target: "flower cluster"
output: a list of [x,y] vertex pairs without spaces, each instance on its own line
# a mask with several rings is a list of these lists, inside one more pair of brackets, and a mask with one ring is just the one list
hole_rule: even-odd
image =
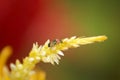
[[[41,61],[45,63],[50,63],[54,65],[55,63],[58,64],[59,64],[59,60],[62,58],[59,56],[64,56],[63,52],[61,51],[67,50],[69,48],[75,48],[80,46],[81,45],[90,44],[94,42],[100,42],[105,40],[108,38],[105,36],[100,36],[92,37],[82,38],[74,36],[70,38],[66,38],[59,41],[57,40],[53,41],[55,42],[48,40],[47,40],[43,46],[41,45],[39,46],[37,42],[34,45],[33,43],[33,47],[29,54],[29,56],[24,58],[22,63],[18,60],[17,59],[15,64],[11,63],[10,68],[11,68],[11,72],[9,72],[9,74],[8,79],[3,79],[6,80],[45,80],[45,74],[46,73],[42,72],[42,76],[40,76],[41,72],[38,72],[34,70],[33,72],[33,70],[36,64],[40,62]],[[3,76],[1,76],[1,73],[0,76],[0,80],[1,80],[5,77]],[[0,69],[2,70],[3,68],[0,64]],[[38,77],[39,75],[39,79],[36,79],[36,77]],[[1,65],[3,60],[1,61],[0,62]],[[4,59],[4,56],[3,57]],[[0,74],[1,72],[2,73],[1,71]]]

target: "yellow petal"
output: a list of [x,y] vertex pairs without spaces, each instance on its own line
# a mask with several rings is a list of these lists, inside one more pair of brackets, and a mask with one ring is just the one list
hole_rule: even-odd
[[3,74],[4,80],[10,80],[9,71],[7,67],[4,67],[3,70]]
[[0,78],[2,76],[4,71],[3,71],[7,60],[11,54],[12,52],[12,48],[9,46],[7,46],[3,48],[0,55]]

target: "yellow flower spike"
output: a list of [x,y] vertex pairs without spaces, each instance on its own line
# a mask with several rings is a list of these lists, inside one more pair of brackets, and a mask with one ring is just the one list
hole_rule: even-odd
[[9,80],[8,71],[7,67],[5,67],[6,62],[9,57],[12,53],[12,48],[9,46],[5,46],[7,47],[4,47],[0,54],[0,80],[6,79],[4,80]]
[[82,38],[79,40],[80,44],[80,45],[89,44],[95,42],[101,42],[107,39],[107,37],[105,36],[99,36],[95,37],[92,37]]
[[4,80],[10,80],[9,73],[10,75],[10,73],[7,67],[4,67],[3,70],[3,74]]
[[[11,64],[11,72],[10,77],[11,75],[11,80],[33,80],[31,79],[35,80],[34,78],[38,77],[37,76],[37,74],[39,75],[41,73],[36,73],[35,76],[34,74],[33,76],[34,72],[32,71],[36,64],[40,62],[41,61],[45,62],[46,63],[50,63],[54,65],[55,63],[58,64],[59,64],[59,60],[61,59],[60,56],[64,56],[63,52],[61,51],[67,50],[69,48],[75,48],[81,46],[79,45],[83,45],[90,44],[96,42],[101,42],[107,39],[107,37],[105,36],[97,36],[93,37],[81,38],[78,37],[77,39],[76,36],[74,36],[70,38],[66,38],[61,40],[57,40],[57,39],[51,42],[49,41],[51,40],[47,40],[43,46],[40,45],[39,47],[38,43],[33,44],[33,47],[29,54],[29,56],[23,59],[23,63],[24,64],[20,63],[17,59],[16,64]],[[41,78],[40,80],[42,80]],[[31,77],[32,76],[34,77]]]

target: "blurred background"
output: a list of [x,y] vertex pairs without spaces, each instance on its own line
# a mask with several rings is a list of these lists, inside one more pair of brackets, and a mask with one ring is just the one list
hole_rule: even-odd
[[41,63],[37,66],[39,67],[47,73],[47,80],[120,80],[120,56],[119,52],[120,52],[119,46],[120,44],[119,40],[120,38],[119,33],[120,27],[119,29],[120,21],[120,16],[119,6],[120,8],[119,0],[65,0],[0,0],[0,48],[1,50],[4,46],[8,45],[12,46],[14,51],[12,56],[11,57],[8,62],[8,66],[11,62],[15,62],[16,58],[21,60],[26,56],[27,56],[32,47],[32,44],[37,41],[40,44],[44,44],[44,43],[47,39],[51,39],[52,40],[56,38],[61,39],[66,37],[70,37],[75,35],[78,36],[91,36],[104,35],[108,36],[108,40],[104,42],[100,43],[96,43],[89,45],[81,46],[80,48],[72,49],[69,50],[65,52],[64,51],[65,55],[60,62],[60,65],[56,65],[54,66],[50,64]]

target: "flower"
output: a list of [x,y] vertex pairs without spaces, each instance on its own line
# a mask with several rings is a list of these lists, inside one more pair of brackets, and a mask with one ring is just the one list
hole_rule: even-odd
[[[10,76],[10,72],[7,66],[5,65],[8,58],[9,58],[12,53],[12,48],[9,46],[7,46],[3,48],[0,54],[0,80],[12,80]],[[45,72],[41,70],[35,70],[33,74],[30,76],[30,80],[45,80],[46,76]],[[11,65],[12,65],[12,64],[11,63]],[[20,68],[20,65],[19,66]],[[32,71],[31,70],[31,72],[32,72]]]
[[11,63],[10,65],[11,71],[9,71],[7,67],[6,68],[5,64],[8,58],[12,52],[12,50],[10,46],[5,47],[2,51],[0,57],[0,80],[45,80],[45,76],[46,76],[45,72],[40,70],[33,70],[36,64],[40,62],[41,61],[45,62],[46,63],[50,63],[54,65],[55,63],[58,64],[59,64],[59,60],[61,59],[60,56],[64,56],[63,52],[61,51],[67,50],[69,48],[75,48],[80,46],[81,45],[90,44],[94,42],[100,42],[105,40],[108,38],[105,36],[100,36],[92,37],[82,38],[74,36],[70,38],[66,38],[59,41],[57,42],[56,40],[54,43],[52,46],[49,46],[49,44],[53,43],[53,42],[50,42],[50,40],[47,40],[43,46],[41,44],[40,47],[36,41],[35,45],[34,43],[32,49],[29,54],[30,55],[24,58],[22,63],[18,60],[16,60],[15,64]]
[[59,64],[59,60],[61,59],[60,56],[64,56],[63,52],[61,51],[67,50],[69,48],[75,48],[80,46],[81,45],[89,44],[95,42],[100,42],[105,40],[108,38],[105,36],[98,36],[94,37],[82,38],[76,38],[76,36],[74,36],[70,38],[66,38],[60,41],[62,41],[63,42],[58,43],[51,47],[47,45],[50,43],[50,40],[47,40],[43,46],[41,45],[39,46],[37,42],[34,45],[33,43],[33,47],[29,54],[29,56],[23,59],[23,63],[22,63],[18,60],[17,59],[15,64],[11,64],[11,79],[14,80],[29,80],[30,76],[33,75],[34,72],[32,71],[36,64],[40,62],[41,61],[42,61],[46,63],[50,63],[54,65],[54,63]]

